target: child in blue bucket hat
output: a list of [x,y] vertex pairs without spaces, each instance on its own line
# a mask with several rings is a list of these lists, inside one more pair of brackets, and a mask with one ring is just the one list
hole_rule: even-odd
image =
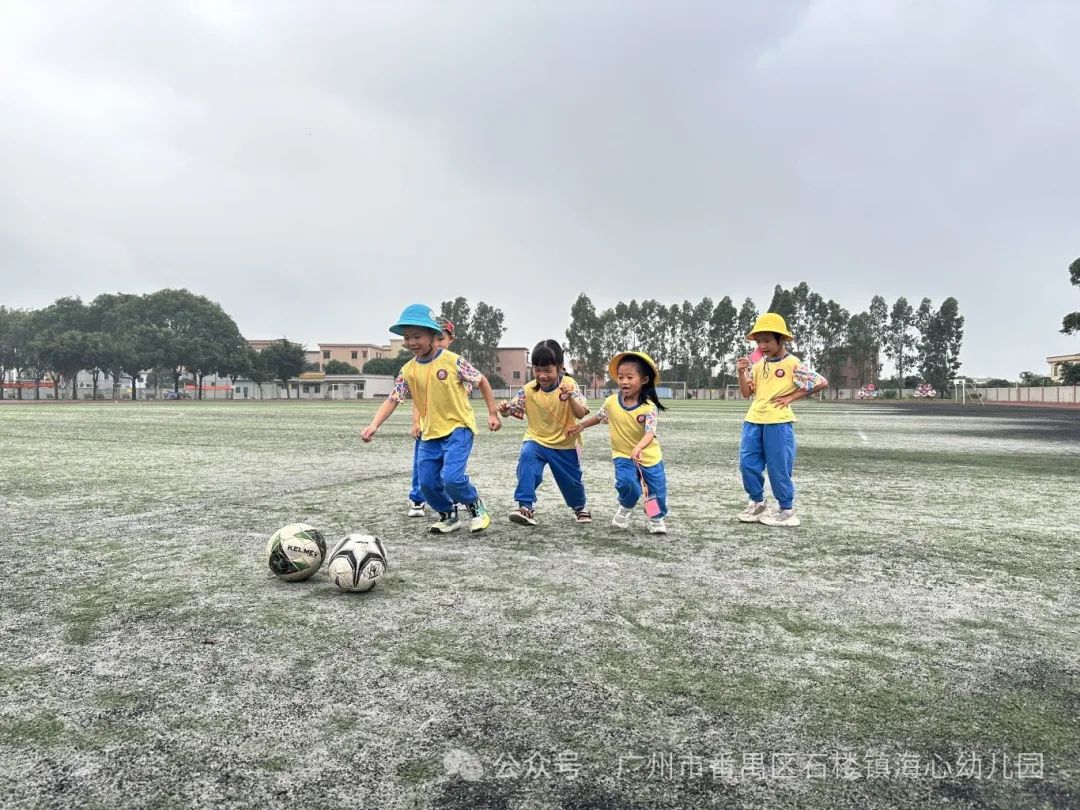
[[469,515],[469,531],[480,531],[490,526],[490,515],[465,471],[477,429],[475,415],[469,400],[469,390],[478,387],[487,405],[489,430],[496,431],[502,428],[493,393],[486,377],[460,356],[435,344],[444,332],[434,313],[426,304],[412,304],[405,309],[389,331],[404,338],[404,345],[415,356],[401,368],[392,392],[360,435],[365,443],[370,442],[381,425],[405,399],[411,398],[419,411],[422,431],[417,463],[420,487],[427,504],[439,512],[439,520],[429,529],[434,533],[447,533],[457,530],[463,523],[456,504],[463,504]]

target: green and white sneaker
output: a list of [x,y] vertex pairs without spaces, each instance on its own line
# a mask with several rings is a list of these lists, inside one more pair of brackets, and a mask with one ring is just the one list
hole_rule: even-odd
[[654,518],[649,520],[648,528],[650,534],[667,534],[667,528],[664,520],[661,516],[660,518]]
[[771,526],[794,527],[801,525],[801,521],[795,513],[795,509],[782,510],[784,509],[777,509],[762,516],[759,520],[760,523]]
[[758,502],[750,501],[747,507],[737,515],[738,520],[742,522],[760,522],[762,518],[767,512],[767,501]]
[[482,500],[478,499],[475,503],[468,506],[467,508],[470,515],[470,524],[469,528],[470,532],[476,532],[484,530],[490,525],[491,521],[488,511]]
[[430,533],[445,534],[450,533],[458,529],[462,526],[462,522],[459,516],[456,505],[448,512],[440,513],[440,519],[430,527]]
[[616,512],[613,517],[612,521],[612,525],[619,528],[628,528],[632,510],[619,505]]

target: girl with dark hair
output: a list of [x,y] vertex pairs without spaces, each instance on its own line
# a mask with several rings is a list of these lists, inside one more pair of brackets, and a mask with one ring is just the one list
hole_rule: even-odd
[[607,399],[598,413],[567,430],[567,437],[577,436],[584,429],[604,422],[609,426],[619,505],[611,524],[621,528],[629,527],[630,514],[647,488],[646,512],[649,516],[648,530],[654,534],[667,534],[665,521],[667,486],[660,445],[656,437],[657,413],[666,409],[659,401],[656,388],[660,373],[654,361],[645,352],[623,352],[612,359],[608,368],[611,378],[617,381],[620,391]]
[[533,527],[537,524],[534,512],[537,489],[541,483],[545,466],[550,467],[552,475],[566,503],[573,511],[577,523],[591,523],[591,516],[587,509],[578,449],[574,438],[567,435],[567,428],[589,412],[585,398],[574,380],[564,372],[564,351],[556,340],[546,339],[537,344],[532,351],[531,360],[534,379],[525,385],[512,400],[501,402],[498,407],[500,415],[527,419],[528,425],[520,453],[517,471],[518,484],[514,496],[519,506],[509,514],[510,522]]

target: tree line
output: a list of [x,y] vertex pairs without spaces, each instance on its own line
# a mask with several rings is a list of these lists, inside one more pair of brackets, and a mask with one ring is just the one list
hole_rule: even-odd
[[[114,399],[123,378],[130,380],[130,398],[136,398],[136,383],[143,372],[150,370],[149,380],[169,382],[177,393],[184,373],[193,376],[200,399],[206,375],[251,379],[258,383],[275,379],[287,380],[301,371],[305,357],[302,347],[282,339],[260,354],[249,347],[232,318],[217,303],[183,289],[167,289],[144,295],[103,293],[87,304],[77,297],[63,297],[43,309],[29,310],[0,307],[0,380],[10,370],[19,379],[33,383],[34,397],[40,399],[42,383],[48,378],[59,395],[62,385],[71,385],[71,398],[78,398],[77,374],[85,369],[91,373],[95,399],[103,373],[112,379]],[[16,396],[24,397],[21,385]]]
[[[803,282],[788,290],[777,284],[766,311],[782,314],[795,338],[793,349],[801,358],[834,380],[849,361],[866,378],[860,381],[879,383],[883,357],[896,368],[896,382],[900,388],[913,370],[920,378],[941,389],[959,373],[964,321],[956,298],[946,298],[937,309],[927,297],[915,308],[902,296],[890,307],[882,296],[874,296],[866,309],[854,314],[832,299],[826,299]],[[636,347],[648,353],[659,363],[667,379],[684,380],[691,389],[735,383],[734,360],[748,352],[745,336],[760,313],[754,301],[747,297],[738,307],[728,295],[716,302],[707,296],[700,301],[666,304],[653,300],[621,302],[598,313],[588,295],[581,293],[571,308],[566,347],[574,359],[576,373],[585,377],[606,378],[606,360],[619,351]]]

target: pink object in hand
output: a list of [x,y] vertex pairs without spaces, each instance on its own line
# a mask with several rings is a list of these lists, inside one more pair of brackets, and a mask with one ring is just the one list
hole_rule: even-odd
[[644,505],[644,511],[649,518],[656,518],[660,516],[661,512],[661,508],[658,500],[656,496],[649,496],[645,498]]

